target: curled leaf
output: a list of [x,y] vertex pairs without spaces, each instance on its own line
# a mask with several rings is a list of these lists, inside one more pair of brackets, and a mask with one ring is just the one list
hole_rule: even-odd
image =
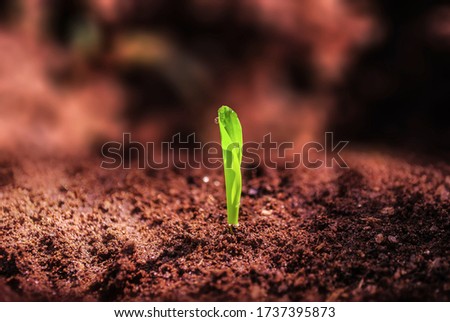
[[241,125],[237,115],[229,106],[222,106],[218,111],[218,115],[222,149],[223,155],[227,205],[227,212],[228,224],[236,226],[238,225],[238,221],[240,202],[242,187],[241,165],[242,159],[242,152],[243,142]]

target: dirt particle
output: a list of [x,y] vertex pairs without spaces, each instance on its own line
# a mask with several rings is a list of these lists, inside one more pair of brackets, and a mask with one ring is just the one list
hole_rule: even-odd
[[396,237],[391,235],[389,235],[388,238],[389,242],[394,243],[398,243],[398,241]]
[[384,235],[380,233],[381,234],[377,234],[375,237],[375,242],[379,244],[381,244],[384,240]]
[[391,243],[396,244],[398,243],[397,237],[389,235],[388,238],[388,239]]
[[254,188],[250,188],[248,191],[248,195],[251,196],[256,196],[258,194],[258,190]]
[[394,215],[395,211],[393,207],[385,207],[381,210],[381,214],[390,216]]
[[442,184],[436,190],[436,194],[440,199],[442,201],[447,202],[449,199],[449,192],[446,187]]

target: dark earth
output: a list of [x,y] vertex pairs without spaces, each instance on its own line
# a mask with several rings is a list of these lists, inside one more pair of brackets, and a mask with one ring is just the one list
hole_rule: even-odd
[[138,170],[101,170],[97,159],[29,161],[15,158],[3,158],[0,163],[0,299],[4,301],[321,301],[450,301],[450,219],[449,212],[450,166],[440,161],[421,162],[391,154],[352,152],[345,157],[350,168],[279,170],[258,169],[245,171],[239,230],[231,233],[226,224],[225,196],[222,171]]

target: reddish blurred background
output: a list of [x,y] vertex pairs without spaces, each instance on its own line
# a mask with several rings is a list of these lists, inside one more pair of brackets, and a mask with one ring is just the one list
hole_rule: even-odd
[[336,131],[337,138],[352,141],[351,145],[364,147],[383,146],[436,153],[444,157],[450,149],[447,109],[450,102],[450,6],[446,1],[332,0],[182,0],[175,1],[118,0],[1,0],[0,5],[0,151],[39,153],[56,155],[98,153],[102,144],[109,140],[120,140],[123,132],[132,132],[133,139],[145,142],[169,139],[175,133],[195,133],[202,141],[217,140],[218,132],[214,119],[218,107],[223,104],[231,105],[240,114],[246,140],[260,140],[263,134],[272,132],[275,139],[301,142],[323,139],[324,131]]

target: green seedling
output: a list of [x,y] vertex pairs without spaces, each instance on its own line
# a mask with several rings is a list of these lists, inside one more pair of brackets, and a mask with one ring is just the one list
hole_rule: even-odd
[[242,159],[242,152],[243,142],[241,125],[237,115],[229,106],[222,106],[218,111],[218,120],[220,131],[221,141],[223,156],[225,182],[227,206],[227,219],[230,227],[237,227],[238,225],[239,210],[242,187],[241,165]]

